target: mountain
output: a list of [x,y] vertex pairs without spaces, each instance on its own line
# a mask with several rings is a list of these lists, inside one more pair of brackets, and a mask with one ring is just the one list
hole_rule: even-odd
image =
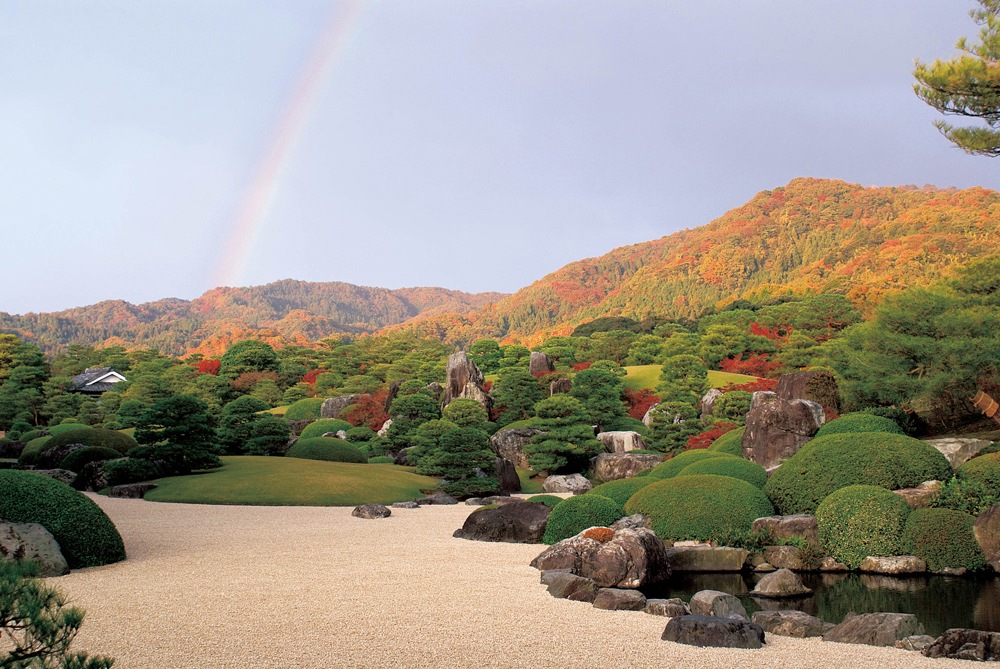
[[12,315],[0,312],[0,332],[14,333],[50,352],[75,344],[90,345],[122,345],[128,347],[152,347],[173,355],[198,352],[210,355],[223,352],[233,340],[259,338],[278,345],[307,344],[332,335],[372,332],[389,325],[406,321],[421,314],[465,313],[502,298],[500,293],[471,294],[439,288],[406,288],[393,290],[360,286],[339,282],[310,282],[283,280],[261,286],[238,288],[216,288],[193,300],[167,299],[136,305],[118,299],[53,313]]
[[504,299],[471,313],[427,314],[405,324],[452,341],[467,343],[483,337],[534,343],[552,335],[569,334],[577,324],[602,316],[625,316],[640,320],[650,317],[694,317],[738,299],[761,300],[777,295],[834,292],[846,295],[866,314],[887,294],[947,277],[955,266],[979,256],[1000,253],[1000,193],[980,187],[963,190],[928,187],[864,187],[839,181],[800,177],[785,186],[761,192],[750,201],[702,227],[684,230],[650,242],[618,248],[604,255],[571,263]]

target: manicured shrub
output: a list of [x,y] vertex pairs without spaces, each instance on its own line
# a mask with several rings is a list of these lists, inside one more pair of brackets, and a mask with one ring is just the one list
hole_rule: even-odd
[[322,398],[308,398],[299,400],[288,406],[284,416],[286,420],[292,421],[318,419],[320,418],[320,412],[324,399]]
[[814,513],[820,501],[835,490],[852,485],[878,485],[890,490],[912,487],[929,480],[948,480],[952,474],[952,469],[946,458],[930,444],[903,435],[881,432],[837,434],[815,439],[809,442],[771,474],[764,489],[780,514]]
[[705,475],[680,476],[656,482],[637,491],[625,506],[627,514],[645,513],[650,519],[652,528],[662,540],[720,540],[749,535],[753,521],[757,518],[775,514],[772,505],[760,489],[742,480],[725,476]]
[[1000,494],[1000,453],[991,453],[973,458],[961,465],[957,472],[957,479],[964,481],[974,481],[981,484],[992,494]]
[[52,435],[59,435],[71,431],[91,429],[89,426],[76,422],[65,422],[58,425],[46,427],[47,431]]
[[869,407],[861,410],[860,413],[866,413],[887,418],[894,421],[903,431],[903,433],[909,436],[915,436],[920,433],[922,427],[919,421],[914,414],[905,411],[896,407],[887,406],[889,407]]
[[823,425],[816,434],[815,438],[836,434],[867,432],[884,432],[898,434],[904,434],[904,432],[896,422],[888,418],[865,412],[856,412],[846,414]]
[[742,439],[745,432],[745,425],[730,431],[717,438],[706,450],[712,452],[719,452],[743,458]]
[[27,442],[18,459],[18,464],[24,466],[34,464],[37,457],[46,447],[47,442],[53,437],[49,435],[34,438]]
[[99,428],[89,428],[81,429],[77,428],[69,431],[64,431],[54,435],[47,441],[40,453],[56,447],[73,444],[80,444],[84,446],[114,449],[119,455],[123,455],[139,445],[132,437],[118,431]]
[[394,458],[390,456],[382,455],[369,458],[368,461],[369,464],[394,464]]
[[108,487],[151,480],[161,477],[162,473],[154,463],[148,460],[139,458],[122,458],[120,459],[107,461],[101,466],[106,476]]
[[67,455],[60,464],[59,467],[76,473],[80,473],[85,465],[91,462],[103,461],[120,458],[122,454],[117,450],[100,446],[86,446]]
[[647,477],[634,478],[634,477],[615,480],[603,483],[589,490],[586,494],[598,495],[611,499],[624,507],[625,504],[632,496],[639,489],[655,482],[655,478]]
[[42,429],[35,429],[22,433],[20,440],[27,443],[35,439],[43,436],[47,436],[49,433]]
[[944,483],[938,497],[931,502],[932,507],[961,511],[976,517],[1000,502],[1000,494],[996,491],[992,492],[983,484],[971,479],[960,479],[956,477]]
[[366,426],[361,426],[359,427],[353,427],[347,431],[345,436],[347,441],[358,444],[362,443],[366,443],[377,436],[377,432]]
[[304,428],[300,435],[301,438],[307,438],[320,437],[327,433],[331,433],[335,434],[339,431],[344,431],[345,433],[355,427],[346,421],[339,419],[320,419],[311,423]]
[[562,498],[555,495],[542,494],[533,496],[526,499],[527,502],[539,503],[552,508],[564,500]]
[[286,457],[351,463],[367,463],[367,457],[355,446],[341,439],[326,437],[313,437],[299,440],[287,451]]
[[867,556],[893,556],[905,553],[902,537],[904,528],[910,509],[901,497],[882,487],[870,485],[851,485],[837,490],[824,499],[816,510],[820,543],[834,558],[852,568],[857,568]]
[[675,476],[683,469],[689,465],[702,460],[706,459],[722,457],[729,457],[724,453],[703,449],[698,450],[686,451],[681,453],[649,470],[648,476],[657,479],[662,479],[671,478]]
[[746,481],[758,488],[763,489],[768,477],[764,468],[758,464],[751,461],[733,456],[722,457],[705,459],[687,466],[678,473],[676,477],[705,474],[712,474],[731,477]]
[[712,416],[715,419],[740,423],[745,422],[746,416],[750,409],[752,398],[752,393],[745,391],[736,390],[727,392],[716,400],[713,406]]
[[12,522],[37,523],[43,526],[54,536],[71,568],[91,567],[116,562],[126,558],[122,539],[113,523],[94,502],[68,485],[47,477],[30,472],[11,470],[0,470],[0,517]]
[[598,526],[607,526],[624,517],[625,513],[621,505],[611,499],[597,495],[585,494],[565,499],[553,507],[548,519],[542,543],[553,544],[573,536],[591,527]]
[[903,547],[905,552],[916,556],[926,561],[931,570],[963,567],[969,570],[983,569],[986,565],[986,561],[973,532],[974,518],[968,514],[947,509],[924,508],[912,511],[907,518],[903,533]]

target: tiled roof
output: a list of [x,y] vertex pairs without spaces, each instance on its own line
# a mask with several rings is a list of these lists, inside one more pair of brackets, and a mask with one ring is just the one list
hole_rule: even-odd
[[102,382],[94,383],[99,379],[111,373],[118,375],[121,374],[111,367],[87,368],[83,373],[73,377],[72,381],[74,385],[73,390],[91,393],[102,393],[113,389],[114,383]]

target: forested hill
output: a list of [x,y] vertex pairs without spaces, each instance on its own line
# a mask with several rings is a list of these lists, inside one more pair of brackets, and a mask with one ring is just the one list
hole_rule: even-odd
[[603,316],[624,316],[640,320],[649,317],[693,317],[738,299],[763,300],[775,295],[830,291],[846,295],[866,314],[888,293],[948,276],[953,267],[975,257],[1000,253],[1000,193],[980,187],[965,190],[906,187],[868,188],[839,181],[799,178],[785,186],[757,194],[752,200],[702,227],[686,230],[646,243],[616,249],[603,256],[571,263],[495,304],[469,314],[429,315],[410,323],[450,341],[469,342],[481,337],[516,339],[529,344],[550,335],[567,334],[578,324]]
[[307,344],[334,334],[372,332],[389,325],[403,322],[421,314],[464,313],[504,297],[501,293],[471,294],[439,288],[407,288],[394,290],[358,286],[339,282],[310,282],[283,280],[262,286],[239,288],[216,288],[193,300],[167,299],[139,305],[116,300],[54,313],[11,315],[0,312],[0,332],[14,333],[50,352],[72,344],[94,345],[119,344],[128,347],[151,347],[176,356],[195,350],[209,355],[223,352],[233,340],[259,338],[276,345]]

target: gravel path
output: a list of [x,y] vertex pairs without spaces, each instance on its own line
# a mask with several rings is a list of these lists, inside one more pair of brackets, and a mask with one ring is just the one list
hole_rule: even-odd
[[52,581],[88,612],[75,648],[115,656],[117,669],[415,667],[537,668],[728,667],[751,664],[755,669],[808,667],[931,668],[982,667],[979,663],[927,659],[902,650],[837,644],[770,636],[763,650],[701,649],[660,641],[665,620],[641,613],[599,611],[587,605],[549,597],[529,562],[541,550],[538,546],[473,542],[450,537],[472,509],[466,506],[395,509],[389,519],[364,520],[351,517],[349,507],[234,507],[167,504],[95,497],[117,525],[124,538],[129,558],[123,563],[78,571]]

